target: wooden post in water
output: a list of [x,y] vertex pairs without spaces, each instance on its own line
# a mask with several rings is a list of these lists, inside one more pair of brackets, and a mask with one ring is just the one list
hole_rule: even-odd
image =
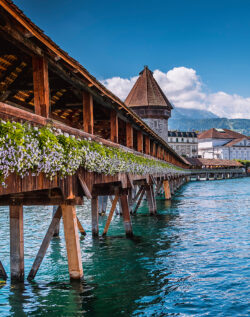
[[116,195],[112,203],[112,206],[107,220],[102,236],[105,236],[107,233],[112,219],[114,212],[116,208],[116,205],[119,199],[119,195]]
[[156,206],[155,199],[153,191],[153,186],[151,185],[146,185],[146,194],[148,205],[149,211],[151,215],[156,214]]
[[165,197],[165,199],[169,200],[170,198],[171,200],[171,194],[169,182],[168,180],[164,180],[163,182]]
[[78,230],[76,212],[75,206],[71,205],[61,205],[62,211],[65,238],[67,251],[68,260],[68,264],[69,274],[71,279],[81,279],[83,276],[83,272],[81,256],[80,244]]
[[129,209],[127,195],[125,192],[123,192],[120,197],[121,206],[122,210],[124,226],[127,238],[133,236],[132,226]]
[[3,278],[5,281],[7,279],[7,275],[5,270],[3,266],[1,260],[0,263],[0,278]]
[[10,208],[10,262],[11,276],[11,280],[16,281],[24,281],[24,250],[23,227],[23,205],[10,205],[9,210]]
[[99,197],[96,196],[92,197],[91,202],[92,222],[92,235],[94,236],[98,236],[99,234],[99,221],[98,204],[98,198]]
[[[60,220],[59,220],[55,228],[53,236],[56,237],[60,236],[59,235],[60,229]],[[58,206],[53,206],[52,220],[53,218],[56,213],[58,209]]]

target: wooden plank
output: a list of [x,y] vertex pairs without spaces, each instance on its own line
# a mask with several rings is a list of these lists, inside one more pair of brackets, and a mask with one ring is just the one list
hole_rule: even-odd
[[29,274],[28,276],[28,280],[30,280],[34,279],[39,268],[42,262],[47,250],[50,243],[54,234],[56,228],[60,222],[60,220],[62,216],[62,210],[60,206],[59,206],[56,211],[53,217],[49,227],[41,245],[36,257]]
[[137,131],[137,148],[138,152],[143,152],[143,135],[141,131]]
[[127,196],[126,193],[122,193],[120,197],[121,205],[122,210],[123,220],[125,231],[127,237],[132,237],[133,235],[132,225],[130,215],[129,209]]
[[61,205],[64,227],[64,231],[67,251],[68,263],[69,274],[71,279],[81,279],[83,276],[83,270],[82,265],[80,245],[78,232],[76,212],[75,206],[69,205]]
[[93,97],[89,92],[85,91],[83,93],[83,130],[88,133],[93,134],[94,128],[94,124],[93,105]]
[[80,222],[78,216],[77,218],[77,225],[79,230],[81,234],[81,235],[86,236],[86,232],[82,226]]
[[11,276],[11,280],[16,281],[24,281],[24,250],[23,227],[23,205],[10,205],[9,210],[10,208],[10,262]]
[[35,56],[34,55],[32,59],[33,71],[33,79],[34,95],[35,113],[42,116],[47,118],[49,117],[50,105],[49,79],[48,76],[48,65],[47,60],[43,57]]
[[78,174],[78,179],[80,183],[81,187],[82,188],[84,192],[86,197],[89,199],[93,198],[92,197],[92,196],[88,187],[87,186],[87,185],[84,180],[83,176],[80,174]]
[[127,176],[128,180],[128,184],[130,187],[130,188],[134,189],[134,186],[132,177],[130,173],[128,173]]
[[133,202],[134,204],[140,195],[143,189],[143,187],[142,185],[136,194],[133,200]]
[[102,236],[105,236],[107,233],[112,219],[114,212],[116,208],[117,203],[119,199],[119,195],[116,195],[112,203],[111,209],[106,223]]
[[113,142],[118,143],[118,117],[116,111],[112,110],[110,113],[110,140]]
[[96,196],[91,198],[91,204],[92,222],[92,235],[94,236],[98,236],[99,234],[99,221],[98,204],[98,197]]
[[130,148],[133,148],[133,129],[131,123],[128,123],[127,121],[126,126],[126,146]]
[[0,278],[4,279],[5,281],[7,279],[7,275],[5,270],[3,266],[1,260],[0,263]]

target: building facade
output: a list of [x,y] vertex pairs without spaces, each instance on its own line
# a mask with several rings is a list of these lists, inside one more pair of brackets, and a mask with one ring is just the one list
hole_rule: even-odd
[[138,75],[140,75],[135,84],[131,90],[125,101],[125,103],[128,107],[132,108],[134,112],[144,120],[148,126],[156,132],[163,140],[167,142],[168,138],[168,120],[171,116],[171,111],[173,108],[171,104],[167,98],[154,78],[152,71],[149,70],[147,66],[145,66],[143,71]]
[[198,135],[198,153],[200,157],[210,159],[226,159],[230,160],[237,159],[246,160],[250,160],[250,139],[249,137],[233,131],[226,129],[210,129]]
[[185,157],[194,158],[198,157],[198,141],[196,132],[188,132],[172,131],[168,131],[168,143],[178,154],[183,156]]

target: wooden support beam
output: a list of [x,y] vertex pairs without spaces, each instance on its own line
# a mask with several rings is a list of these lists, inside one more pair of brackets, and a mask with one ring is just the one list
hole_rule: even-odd
[[131,237],[133,236],[132,225],[131,221],[129,208],[128,203],[127,195],[126,193],[122,193],[120,197],[122,212],[124,225],[125,231],[127,237]]
[[110,113],[110,140],[113,142],[118,143],[118,119],[117,112],[113,110]]
[[62,216],[62,210],[60,206],[59,206],[53,216],[52,220],[39,250],[36,257],[29,274],[28,276],[28,280],[30,280],[34,279],[39,268],[42,262],[47,250],[53,236],[56,228],[60,222],[60,220]]
[[157,143],[153,142],[152,151],[152,156],[154,156],[155,158],[156,154],[156,144]]
[[112,203],[111,209],[106,223],[102,236],[105,236],[107,233],[112,219],[114,212],[116,208],[117,203],[119,199],[119,195],[116,195]]
[[128,123],[127,121],[126,126],[126,146],[130,148],[133,148],[133,129],[131,123]]
[[[55,228],[54,232],[53,237],[57,237],[59,236],[60,228],[60,221],[59,221]],[[58,206],[53,206],[52,221],[54,217],[54,216],[56,213],[58,209]]]
[[154,199],[153,186],[151,185],[147,185],[146,188],[146,195],[148,204],[149,212],[152,215],[156,214],[156,205],[154,201]]
[[164,191],[165,195],[165,199],[169,200],[170,198],[171,200],[171,194],[170,185],[168,180],[164,180],[163,183]]
[[49,87],[48,68],[48,64],[47,60],[43,57],[35,56],[34,55],[32,59],[33,69],[33,80],[34,94],[35,114],[43,116],[47,118],[49,117],[50,107],[50,96]]
[[140,195],[138,201],[135,208],[133,212],[133,214],[137,214],[136,213],[141,203],[143,197],[145,193],[145,187],[143,186],[141,186],[141,192],[139,189]]
[[145,153],[149,155],[150,153],[150,140],[149,136],[146,136],[145,139]]
[[78,174],[78,179],[80,183],[82,189],[85,195],[89,200],[90,198],[91,200],[92,196],[88,187],[87,188],[87,184],[85,182],[83,177],[81,176],[83,175]]
[[92,197],[91,202],[92,222],[92,235],[94,236],[98,236],[99,234],[99,221],[98,204],[98,198],[99,197],[96,196]]
[[93,97],[89,92],[85,91],[83,93],[83,130],[88,133],[93,134],[94,128],[94,124],[93,105]]
[[143,152],[143,135],[141,131],[137,131],[137,148],[138,152]]
[[23,227],[23,205],[10,205],[9,210],[10,208],[10,262],[11,276],[11,280],[16,281],[24,281],[24,250]]
[[64,231],[67,251],[68,263],[69,274],[71,279],[81,279],[83,276],[83,272],[81,256],[80,244],[78,232],[76,212],[75,206],[71,205],[61,205],[64,227]]
[[5,281],[7,279],[7,275],[5,270],[3,266],[1,260],[0,263],[0,278],[4,279]]
[[86,236],[86,232],[82,226],[80,222],[78,216],[77,218],[77,225],[79,230],[81,234],[81,235]]
[[140,195],[143,189],[143,186],[141,186],[135,196],[133,200],[133,202],[134,204]]

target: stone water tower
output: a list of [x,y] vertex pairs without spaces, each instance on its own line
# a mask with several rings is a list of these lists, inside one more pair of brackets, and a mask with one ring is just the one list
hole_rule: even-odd
[[161,138],[167,142],[168,136],[168,120],[171,116],[171,111],[173,108],[171,104],[167,98],[154,78],[152,73],[146,65],[143,71],[138,75],[140,75],[130,92],[125,101],[125,104],[132,109],[139,116],[145,121],[148,126],[158,134]]

